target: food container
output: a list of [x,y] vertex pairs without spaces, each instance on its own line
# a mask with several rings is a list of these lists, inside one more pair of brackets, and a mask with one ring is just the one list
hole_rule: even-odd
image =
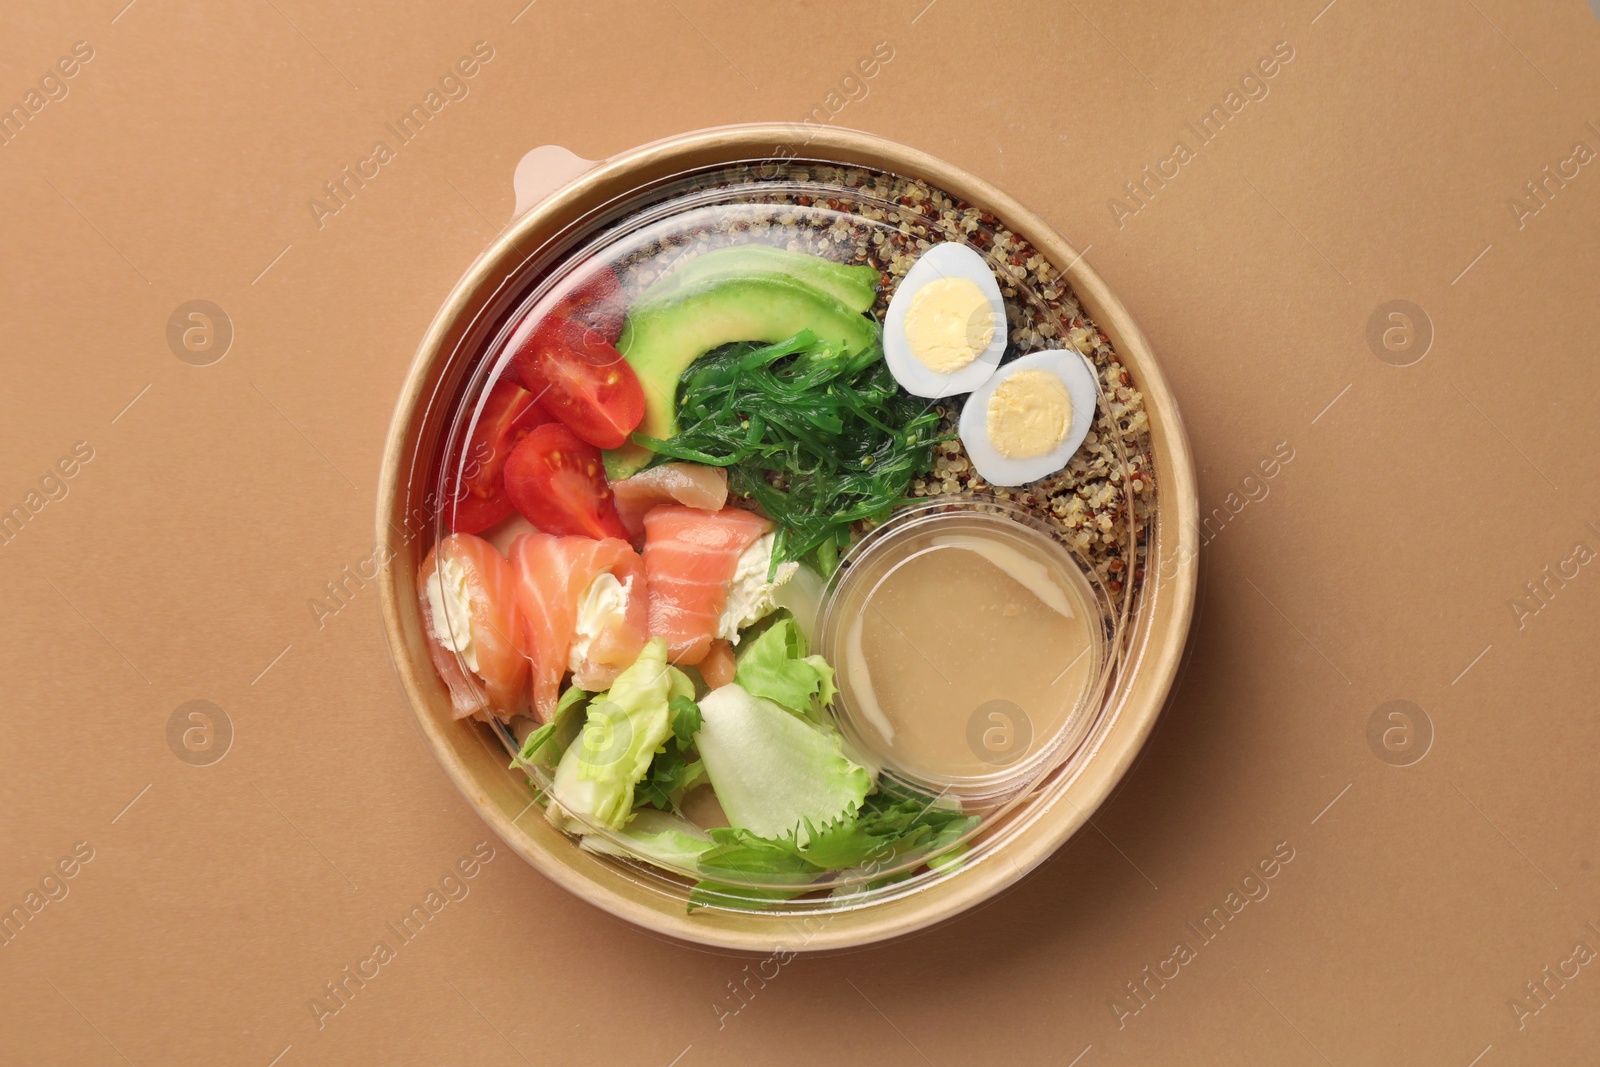
[[[837,721],[851,748],[879,770],[882,782],[921,796],[949,797],[992,819],[1027,795],[1074,754],[1103,705],[1125,631],[1117,595],[1045,525],[1014,506],[965,495],[903,508],[891,520],[870,530],[843,558],[824,595],[818,649],[838,671]],[[952,579],[974,550],[1005,554],[1017,574],[991,603],[974,604],[964,594],[995,592]],[[874,633],[899,656],[902,678],[874,680],[864,661],[864,634]],[[1056,624],[1048,641],[1029,640],[1016,630],[1040,616]],[[903,617],[892,620],[878,604],[885,596],[901,599]],[[1015,691],[1021,675],[1033,676],[1028,698]],[[883,708],[898,696],[897,719]],[[1010,678],[993,677],[1000,661]],[[1044,595],[1016,597],[1026,587]]]
[[[745,125],[685,135],[625,153],[594,167],[516,219],[461,279],[427,332],[402,391],[385,451],[378,512],[383,613],[394,659],[424,735],[449,776],[506,844],[552,879],[611,913],[668,936],[739,951],[818,950],[872,943],[927,927],[994,895],[1038,864],[1082,826],[1134,761],[1174,680],[1196,590],[1197,508],[1192,465],[1174,402],[1138,328],[1081,257],[1037,217],[981,180],[917,151],[853,131]],[[922,210],[912,200],[875,202],[867,186],[850,184],[861,173],[908,178],[968,206],[1051,266],[1101,334],[1086,341],[1120,362],[1109,380],[1124,380],[1143,397],[1138,461],[1130,466],[1120,443],[1109,483],[1126,497],[1125,572],[1102,574],[1103,644],[1096,644],[1086,703],[1067,714],[1047,745],[985,794],[992,802],[959,862],[939,863],[886,886],[864,880],[759,910],[718,905],[688,909],[689,881],[649,865],[587,851],[547,823],[524,769],[508,766],[509,729],[454,718],[449,698],[431,663],[416,594],[418,564],[442,529],[439,502],[450,484],[447,469],[491,379],[508,361],[507,340],[522,315],[598,249],[659,239],[651,254],[682,237],[681,220],[697,210],[719,211],[719,227],[767,226],[778,203],[806,205],[801,214],[876,217],[870,227],[899,242],[896,213]],[[1026,279],[1028,256],[998,257],[989,258],[1017,275],[1016,299],[1035,299]],[[940,511],[964,506],[948,496],[921,509]],[[746,201],[757,204],[748,219],[726,223]],[[979,510],[1003,510],[1003,501],[982,497]],[[1142,497],[1128,487],[1144,471]]]

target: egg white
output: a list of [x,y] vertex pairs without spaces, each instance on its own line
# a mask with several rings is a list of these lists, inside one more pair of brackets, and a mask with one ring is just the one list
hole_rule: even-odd
[[[1062,469],[1082,444],[1097,416],[1097,384],[1095,372],[1087,359],[1075,351],[1055,349],[1025,354],[1002,367],[967,398],[958,422],[959,437],[978,474],[991,484],[998,486],[1021,486],[1039,480]],[[1062,381],[1069,395],[1072,419],[1067,436],[1055,450],[1037,457],[1015,458],[1002,455],[990,440],[988,432],[988,405],[996,389],[1017,372],[1030,369],[1047,371]]]
[[[885,318],[883,343],[886,362],[898,383],[914,396],[935,399],[973,391],[993,374],[1005,350],[1009,331],[1005,304],[994,273],[980,254],[967,245],[951,242],[934,244],[909,268],[890,301]],[[989,345],[972,363],[945,376],[930,370],[911,350],[905,331],[905,318],[912,301],[923,286],[939,278],[964,278],[974,282],[988,299],[993,317],[993,333]]]

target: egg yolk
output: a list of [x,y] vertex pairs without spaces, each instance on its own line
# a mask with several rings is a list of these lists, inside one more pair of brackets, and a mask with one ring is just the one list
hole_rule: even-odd
[[995,324],[991,303],[977,284],[967,278],[940,278],[923,285],[911,301],[904,320],[905,335],[909,348],[919,361],[935,374],[948,375],[966,367],[988,348],[994,334]]
[[1061,445],[1071,431],[1072,413],[1069,392],[1059,377],[1047,371],[1028,368],[1012,374],[995,389],[988,403],[986,425],[990,443],[1002,456],[1021,459],[1046,455]]

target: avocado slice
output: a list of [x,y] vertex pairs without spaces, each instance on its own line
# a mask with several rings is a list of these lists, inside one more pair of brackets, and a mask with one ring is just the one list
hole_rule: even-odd
[[784,275],[820,290],[855,312],[866,312],[874,305],[880,280],[878,271],[871,266],[842,264],[822,257],[761,244],[745,244],[710,251],[696,256],[664,275],[645,289],[636,302],[636,306],[680,295],[712,278],[746,277],[761,274]]
[[[676,433],[675,404],[679,379],[693,361],[720,345],[741,341],[775,344],[809,328],[820,340],[842,345],[848,355],[860,352],[877,341],[878,325],[824,292],[779,272],[744,276],[712,276],[662,299],[636,303],[630,310],[617,347],[637,373],[645,393],[645,415],[636,432],[663,440]],[[641,468],[653,453],[632,442],[605,452],[606,471],[611,481],[627,476]]]

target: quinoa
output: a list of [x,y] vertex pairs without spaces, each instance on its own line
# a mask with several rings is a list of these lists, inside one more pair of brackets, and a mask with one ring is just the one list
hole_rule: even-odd
[[[932,500],[958,496],[1017,507],[1045,525],[1091,569],[1115,598],[1134,604],[1145,575],[1148,527],[1155,500],[1148,422],[1141,391],[1102,330],[1087,316],[1060,270],[1000,220],[918,180],[862,168],[798,162],[744,165],[697,174],[656,193],[657,204],[723,189],[676,231],[636,247],[615,264],[626,292],[635,294],[682,260],[711,249],[755,241],[878,269],[882,282],[874,312],[879,321],[900,280],[925,250],[941,241],[965,242],[986,257],[1007,302],[1009,341],[1003,361],[1046,348],[1073,348],[1088,358],[1099,378],[1102,402],[1084,443],[1065,468],[1035,483],[1018,487],[994,487],[979,477],[955,433],[961,398],[936,401],[946,439],[935,447],[933,468],[911,482],[910,496]],[[739,203],[729,203],[726,189],[739,191]]]

